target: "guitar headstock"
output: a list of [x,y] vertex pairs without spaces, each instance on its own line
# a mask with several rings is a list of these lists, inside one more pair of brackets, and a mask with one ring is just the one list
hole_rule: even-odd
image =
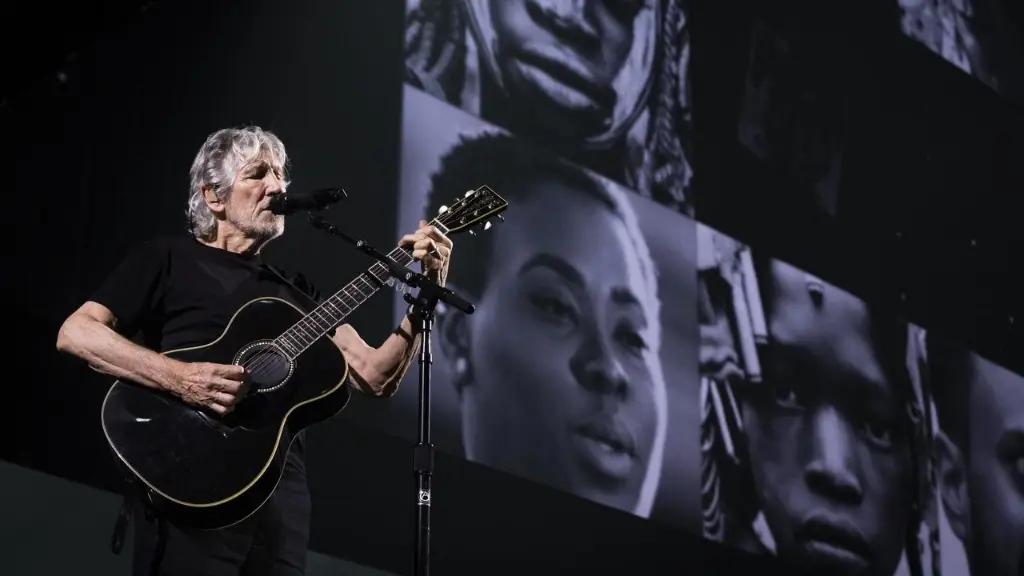
[[447,230],[447,236],[467,231],[471,234],[475,234],[475,228],[479,227],[483,230],[488,230],[491,226],[491,218],[496,218],[500,221],[503,220],[501,213],[507,209],[509,203],[486,184],[474,190],[467,191],[461,198],[457,198],[451,206],[442,206],[433,222],[439,224]]

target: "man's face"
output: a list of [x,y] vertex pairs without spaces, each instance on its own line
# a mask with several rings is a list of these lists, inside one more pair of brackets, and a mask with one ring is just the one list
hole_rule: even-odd
[[529,112],[532,121],[546,127],[552,134],[570,138],[583,138],[599,134],[608,128],[618,98],[612,84],[625,64],[633,45],[633,22],[645,0],[490,0],[492,24],[496,37],[495,54],[510,96],[521,104],[518,108]]
[[967,482],[970,505],[970,534],[967,539],[972,573],[990,576],[1019,576],[1024,565],[1024,378],[975,355],[970,398],[970,417],[969,450],[965,458],[968,467]]
[[770,331],[772,343],[763,355],[765,380],[750,394],[744,408],[752,470],[764,512],[780,556],[801,565],[840,574],[891,574],[899,563],[903,548],[910,485],[908,441],[902,419],[904,410],[871,339],[868,313],[862,301],[826,286],[820,305],[812,302],[803,272],[777,262],[772,268],[774,285]]
[[261,241],[267,241],[282,235],[284,228],[284,215],[274,215],[269,209],[270,195],[284,192],[283,168],[277,160],[268,154],[262,154],[255,160],[246,164],[239,170],[235,181],[224,203],[224,219],[226,224],[239,232],[246,238]]

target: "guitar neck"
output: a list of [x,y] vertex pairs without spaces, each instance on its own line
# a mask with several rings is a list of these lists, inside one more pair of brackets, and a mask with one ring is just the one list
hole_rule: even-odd
[[[278,337],[275,342],[293,358],[297,357],[315,342],[342,323],[344,319],[385,285],[392,281],[390,271],[383,263],[377,262],[340,290],[327,299]],[[387,256],[400,265],[407,266],[414,261],[409,250],[398,247]]]
[[[293,358],[297,357],[315,342],[342,323],[344,319],[385,285],[393,282],[389,268],[381,262],[377,262],[340,290],[322,303],[276,339],[275,343]],[[387,257],[402,266],[408,266],[414,262],[410,249],[396,247]],[[429,223],[446,234],[449,228],[441,223],[439,219],[434,219]]]

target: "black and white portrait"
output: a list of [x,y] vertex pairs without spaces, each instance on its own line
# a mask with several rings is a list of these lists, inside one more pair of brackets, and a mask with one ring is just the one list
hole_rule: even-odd
[[837,56],[823,37],[828,30],[817,30],[809,23],[779,18],[777,22],[753,20],[749,56],[739,114],[738,139],[744,147],[775,170],[782,172],[795,187],[791,194],[804,196],[797,201],[833,216],[837,215],[850,108],[847,71],[837,63]]
[[942,540],[944,572],[949,573],[967,573],[963,568],[964,564],[974,576],[1018,576],[1024,572],[1024,377],[1008,370],[966,349],[928,334],[927,357],[939,428],[934,449],[942,514],[953,537]]
[[690,197],[692,131],[687,73],[689,58],[687,0],[408,0],[405,51],[407,83],[483,119],[544,146],[662,204],[692,214]]
[[[437,446],[477,462],[644,517],[658,517],[698,533],[699,507],[697,419],[695,289],[693,242],[694,224],[686,218],[460,110],[407,86],[405,92],[400,223],[428,220],[468,190],[487,184],[509,202],[504,221],[475,236],[460,236],[448,279],[449,286],[478,306],[471,316],[449,308],[438,311],[434,341],[434,421]],[[410,375],[394,400],[395,409],[411,413],[416,404],[416,374]],[[395,314],[404,314],[406,303],[396,297]]]
[[937,555],[932,493],[929,487],[927,397],[921,384],[919,332],[915,327],[877,315],[851,294],[778,260],[759,254],[703,225],[698,231],[701,302],[702,439],[705,537],[754,552],[770,553],[821,573],[919,576],[933,573]]
[[1024,105],[1024,4],[1018,0],[898,0],[900,27],[902,33],[1003,96]]

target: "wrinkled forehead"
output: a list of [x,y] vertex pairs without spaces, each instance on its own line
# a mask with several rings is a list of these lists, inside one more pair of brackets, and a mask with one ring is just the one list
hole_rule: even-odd
[[283,169],[283,163],[277,152],[272,148],[271,144],[266,142],[255,145],[243,146],[236,146],[233,154],[235,166],[238,170],[265,165],[278,170]]

